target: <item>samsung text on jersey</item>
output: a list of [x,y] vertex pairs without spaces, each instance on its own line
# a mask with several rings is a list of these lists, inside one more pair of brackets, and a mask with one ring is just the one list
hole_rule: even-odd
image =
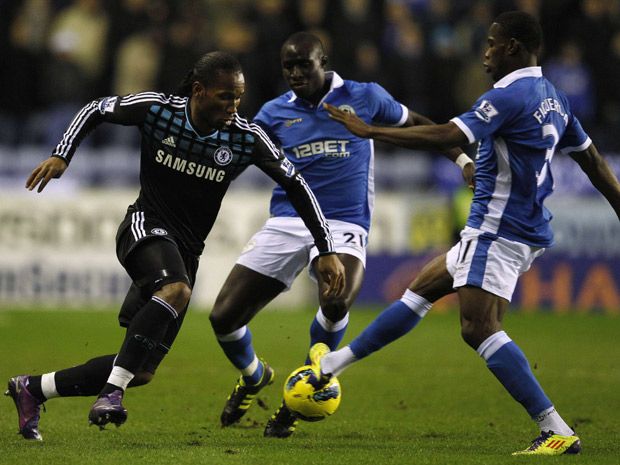
[[221,182],[225,179],[226,172],[223,170],[210,167],[194,162],[189,162],[186,160],[166,153],[161,149],[157,151],[155,161],[177,171],[190,175],[194,175],[199,178],[204,178],[212,181]]

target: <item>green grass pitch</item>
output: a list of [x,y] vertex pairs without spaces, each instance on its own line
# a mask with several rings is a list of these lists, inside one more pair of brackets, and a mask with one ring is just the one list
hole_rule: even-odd
[[[340,408],[333,417],[318,423],[301,423],[295,435],[285,440],[262,438],[264,424],[279,402],[282,383],[287,374],[303,362],[312,311],[265,311],[251,323],[256,350],[276,368],[276,383],[264,391],[239,426],[223,429],[219,425],[219,412],[237,377],[215,342],[206,313],[190,313],[174,348],[150,385],[128,391],[125,404],[129,411],[129,421],[120,428],[110,427],[103,431],[87,426],[87,413],[93,398],[50,399],[41,420],[42,443],[26,441],[16,434],[17,422],[12,400],[0,397],[0,463],[55,464],[218,464],[295,464],[304,465],[327,464],[439,464],[462,465],[535,463],[590,464],[612,465],[620,463],[620,318],[597,315],[508,314],[504,323],[509,334],[525,350],[539,380],[565,419],[576,427],[584,445],[582,455],[543,458],[511,457],[510,452],[526,447],[538,431],[522,409],[503,390],[476,354],[460,340],[457,314],[430,315],[412,333],[356,365],[340,376],[344,394]],[[50,371],[80,363],[94,356],[115,351],[123,337],[112,312],[4,312],[0,312],[0,378],[3,383],[12,375]],[[378,309],[354,310],[345,343],[375,317]]]

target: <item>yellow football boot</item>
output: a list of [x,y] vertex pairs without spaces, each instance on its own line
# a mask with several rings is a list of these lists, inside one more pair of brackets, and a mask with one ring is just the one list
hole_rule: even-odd
[[330,348],[325,344],[320,342],[315,344],[310,348],[309,353],[309,357],[313,368],[320,376],[320,362],[324,355],[330,352]]
[[541,435],[534,439],[530,447],[524,450],[512,453],[512,455],[550,455],[573,454],[578,454],[581,450],[581,444],[580,439],[576,435],[566,436],[556,434],[552,431],[541,432]]

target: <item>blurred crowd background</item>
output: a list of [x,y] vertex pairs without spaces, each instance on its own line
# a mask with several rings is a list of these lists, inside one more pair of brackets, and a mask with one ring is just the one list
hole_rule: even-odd
[[[139,178],[139,135],[135,127],[102,124],[84,141],[61,182],[52,182],[41,197],[25,191],[24,183],[34,167],[49,155],[77,110],[94,98],[152,90],[172,93],[200,55],[220,48],[238,56],[244,68],[247,88],[239,113],[252,119],[262,104],[287,90],[281,75],[279,53],[282,43],[293,31],[308,30],[319,34],[327,48],[329,67],[345,78],[380,83],[401,102],[441,123],[469,108],[492,84],[482,65],[488,27],[498,12],[514,9],[526,10],[541,19],[546,39],[541,61],[545,75],[568,94],[572,107],[617,174],[620,169],[620,0],[0,0],[0,306],[33,305],[99,306],[122,301],[128,285],[126,275],[112,253],[117,224],[127,204],[133,201]],[[365,283],[358,302],[384,302],[396,299],[427,258],[452,246],[467,214],[472,193],[464,187],[459,169],[447,158],[376,143],[374,176],[377,194]],[[528,272],[513,301],[516,308],[620,312],[620,223],[570,156],[555,155],[552,168],[557,195],[549,199],[557,245]],[[272,181],[256,168],[250,168],[234,183],[207,243],[209,266],[202,266],[201,284],[194,290],[195,304],[208,309],[223,278],[252,233],[264,223]],[[286,295],[288,309],[313,299],[316,290],[309,280],[297,280],[299,289]],[[464,148],[473,156],[475,145]]]
[[[620,0],[236,0],[0,0],[0,144],[13,147],[28,144],[55,145],[74,112],[88,101],[99,96],[130,93],[145,90],[173,91],[199,55],[215,49],[228,50],[240,58],[246,75],[247,89],[240,113],[251,118],[264,102],[286,90],[280,71],[279,48],[288,35],[301,29],[318,33],[328,49],[329,65],[345,78],[379,82],[399,100],[440,123],[467,109],[491,83],[481,64],[488,26],[497,13],[508,9],[523,9],[540,18],[545,32],[545,45],[542,63],[546,75],[568,94],[575,111],[602,150],[620,151],[620,103]],[[136,135],[114,130],[95,134],[89,144],[138,144]]]

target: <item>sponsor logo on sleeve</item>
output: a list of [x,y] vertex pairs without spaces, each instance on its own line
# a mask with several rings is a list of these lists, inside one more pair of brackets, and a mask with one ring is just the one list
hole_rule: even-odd
[[288,159],[284,158],[280,166],[283,171],[285,172],[287,177],[291,177],[295,174],[295,170],[294,166]]
[[221,145],[214,153],[214,159],[217,164],[221,166],[225,166],[231,163],[233,156],[232,151],[227,147]]
[[491,102],[487,100],[483,100],[480,105],[476,108],[475,113],[478,118],[487,123],[489,123],[493,117],[499,114],[498,110],[495,108]]
[[106,97],[99,101],[98,105],[98,109],[101,114],[110,113],[114,112],[114,107],[117,100],[116,96],[112,97]]

